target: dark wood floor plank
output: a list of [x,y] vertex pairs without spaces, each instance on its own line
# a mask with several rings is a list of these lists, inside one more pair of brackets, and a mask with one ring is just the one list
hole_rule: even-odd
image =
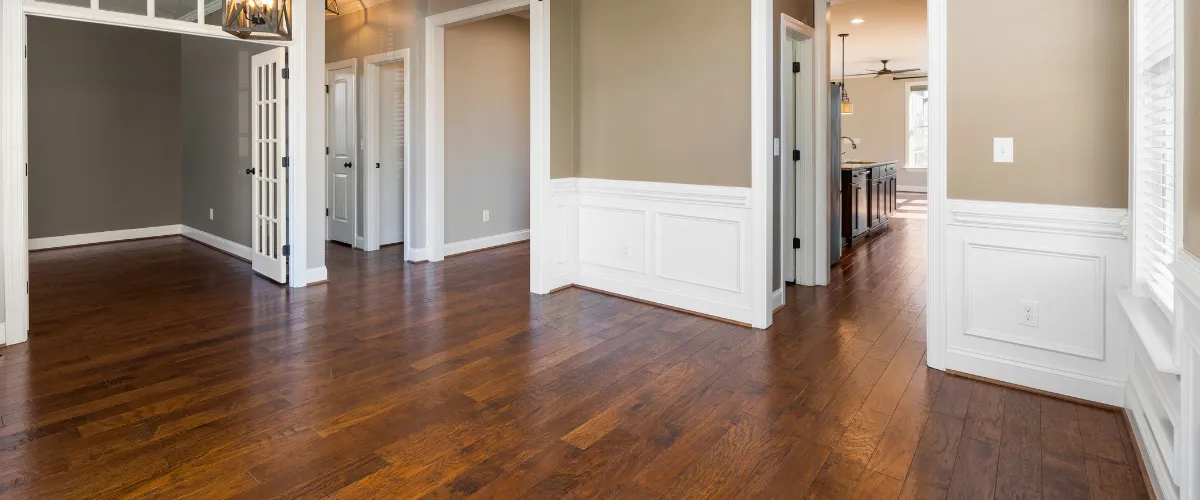
[[31,256],[31,341],[5,348],[0,359],[0,498],[612,498],[800,498],[823,499],[929,497],[995,498],[1147,498],[1130,440],[1112,412],[953,377],[925,366],[925,221],[897,217],[889,229],[853,244],[824,287],[786,287],[787,302],[768,331],[755,330],[581,289],[567,289],[546,296],[529,295],[527,244],[491,249],[433,264],[404,263],[402,246],[365,254],[337,244],[327,247],[328,285],[287,289],[256,276],[248,264],[178,237],[38,252]]

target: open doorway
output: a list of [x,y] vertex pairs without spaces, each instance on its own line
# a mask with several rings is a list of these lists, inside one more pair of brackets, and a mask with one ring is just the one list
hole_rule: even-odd
[[[287,110],[284,49],[264,44],[35,16],[28,18],[29,63],[29,181],[30,317],[32,334],[69,337],[110,316],[154,307],[203,313],[196,297],[220,288],[220,294],[236,302],[236,291],[287,282]],[[194,287],[176,287],[181,279],[208,276]]]
[[[366,113],[364,134],[366,164],[364,184],[364,250],[373,251],[385,246],[401,244],[407,241],[410,211],[405,209],[411,183],[411,130],[410,119],[411,85],[410,50],[402,49],[365,58],[364,108]],[[410,259],[406,247],[405,259]]]

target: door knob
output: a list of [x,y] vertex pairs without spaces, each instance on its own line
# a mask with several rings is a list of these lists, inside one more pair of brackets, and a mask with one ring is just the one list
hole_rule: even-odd
[[246,174],[251,175],[252,175],[257,171],[253,168],[249,168],[251,169],[246,169]]
[[348,169],[351,168],[352,168],[352,163],[348,162],[344,164],[344,167]]

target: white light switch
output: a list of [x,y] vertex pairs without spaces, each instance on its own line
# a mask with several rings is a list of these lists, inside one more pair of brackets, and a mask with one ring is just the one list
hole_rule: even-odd
[[994,163],[1014,163],[1014,142],[1013,138],[994,138]]

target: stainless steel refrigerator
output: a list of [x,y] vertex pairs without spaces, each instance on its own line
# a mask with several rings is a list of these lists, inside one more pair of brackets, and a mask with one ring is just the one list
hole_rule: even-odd
[[829,184],[829,230],[830,266],[835,264],[842,258],[842,221],[841,162],[842,158],[841,147],[841,105],[842,83],[831,83],[829,109],[829,174],[828,178]]

